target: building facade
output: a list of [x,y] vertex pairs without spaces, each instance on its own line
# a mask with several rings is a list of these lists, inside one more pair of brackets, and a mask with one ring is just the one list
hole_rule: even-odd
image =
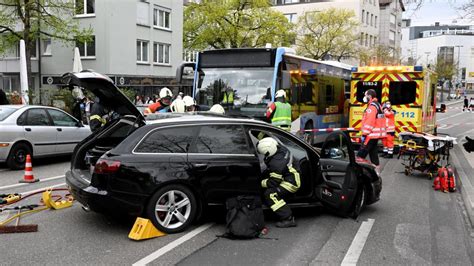
[[400,58],[401,54],[402,25],[402,14],[405,10],[402,0],[379,0],[380,11],[379,44],[390,48],[393,53],[394,58]]
[[[72,71],[74,47],[79,47],[83,69],[91,69],[109,76],[121,87],[135,88],[137,92],[146,95],[156,94],[159,89],[164,86],[176,86],[174,79],[176,67],[182,63],[183,3],[179,1],[169,0],[131,0],[127,1],[105,0],[96,1],[92,0],[75,0],[76,8],[76,14],[74,18],[79,21],[81,27],[89,27],[93,29],[92,41],[88,43],[73,42],[66,44],[53,40],[46,40],[38,41],[32,61],[32,76],[35,83],[35,95],[48,94],[43,92],[60,84],[59,77],[66,72]],[[19,53],[14,51],[0,58],[0,86],[6,91],[19,90]]]

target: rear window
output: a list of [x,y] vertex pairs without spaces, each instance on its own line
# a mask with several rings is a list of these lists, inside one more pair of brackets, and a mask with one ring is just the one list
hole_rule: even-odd
[[173,128],[159,129],[146,136],[144,140],[139,144],[135,150],[135,152],[140,153],[187,153],[193,141],[196,129],[195,127],[175,127]]
[[412,81],[405,81],[403,82],[390,82],[390,86],[389,99],[392,105],[408,104],[413,103],[415,102],[416,98],[416,82]]
[[382,91],[382,82],[378,81],[359,81],[357,84],[357,101],[362,102],[366,91],[370,89],[374,89],[376,93],[377,96],[376,96],[379,100],[381,99]]
[[0,121],[3,121],[4,120],[14,112],[18,109],[15,108],[1,107],[0,108]]

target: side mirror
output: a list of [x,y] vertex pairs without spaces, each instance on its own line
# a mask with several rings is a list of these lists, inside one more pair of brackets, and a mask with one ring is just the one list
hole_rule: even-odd
[[291,75],[289,71],[282,71],[282,84],[281,89],[287,89],[291,87]]
[[182,65],[177,68],[176,73],[176,80],[178,84],[182,84],[183,74],[187,72],[185,72],[185,68],[191,68],[194,72],[196,69],[196,63],[183,63]]

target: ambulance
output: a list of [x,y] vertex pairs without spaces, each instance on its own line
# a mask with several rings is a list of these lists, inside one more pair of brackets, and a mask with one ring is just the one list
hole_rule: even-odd
[[[370,89],[374,89],[381,104],[389,100],[395,113],[395,125],[396,135],[395,140],[398,141],[398,133],[407,131],[437,134],[436,119],[436,110],[437,80],[435,72],[427,68],[420,66],[365,66],[363,67],[353,67],[351,75],[350,107],[349,116],[349,126],[356,129],[360,129],[363,114],[368,105],[363,102],[364,92]],[[360,142],[361,131],[351,132],[351,137],[354,142]]]

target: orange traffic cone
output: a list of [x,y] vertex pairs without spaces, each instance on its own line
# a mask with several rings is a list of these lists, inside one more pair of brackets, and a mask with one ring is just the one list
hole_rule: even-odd
[[31,160],[31,156],[28,154],[26,158],[25,169],[24,177],[23,180],[18,181],[21,183],[32,183],[37,182],[40,180],[34,178],[32,166]]

